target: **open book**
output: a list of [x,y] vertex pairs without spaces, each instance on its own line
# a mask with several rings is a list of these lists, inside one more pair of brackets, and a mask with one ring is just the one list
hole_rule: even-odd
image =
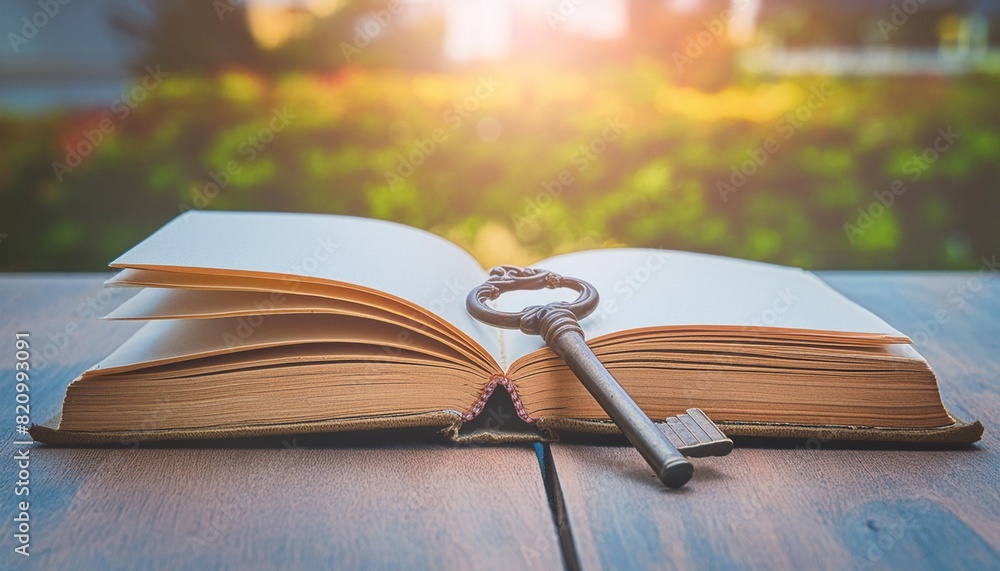
[[[144,288],[109,314],[110,319],[149,320],[131,339],[69,385],[58,424],[31,428],[35,440],[56,443],[88,443],[262,435],[436,425],[453,438],[461,438],[461,425],[477,416],[495,390],[507,391],[519,418],[537,428],[530,438],[552,438],[561,430],[613,433],[617,429],[574,375],[537,336],[487,327],[466,312],[465,295],[489,275],[466,251],[435,235],[395,223],[333,215],[193,212],[178,217],[110,265],[121,270],[107,285]],[[536,266],[591,282],[601,294],[600,308],[581,322],[593,351],[654,421],[696,406],[708,413],[727,434],[967,443],[980,439],[982,425],[955,420],[943,407],[934,374],[903,334],[803,270],[707,255],[648,249],[609,249],[568,254],[541,261]],[[497,308],[509,311],[576,296],[568,289],[505,293]],[[477,430],[477,439],[503,439],[503,428]]]

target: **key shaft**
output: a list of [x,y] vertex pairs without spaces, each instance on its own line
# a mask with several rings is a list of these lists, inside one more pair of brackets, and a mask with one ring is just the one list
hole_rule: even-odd
[[601,362],[586,343],[584,335],[574,314],[565,308],[557,307],[544,307],[539,310],[538,316],[540,332],[549,347],[564,360],[576,376],[652,468],[662,483],[671,488],[679,488],[689,481],[693,474],[694,466],[669,440],[666,436],[636,403]]

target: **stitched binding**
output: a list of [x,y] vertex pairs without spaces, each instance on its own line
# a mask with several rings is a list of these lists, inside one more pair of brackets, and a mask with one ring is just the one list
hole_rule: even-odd
[[512,382],[503,375],[498,374],[491,377],[489,382],[479,399],[471,409],[465,412],[462,416],[463,421],[469,421],[476,417],[482,411],[498,385],[502,385],[507,391],[512,401],[516,413],[521,420],[532,424],[534,421],[526,412],[517,392]]

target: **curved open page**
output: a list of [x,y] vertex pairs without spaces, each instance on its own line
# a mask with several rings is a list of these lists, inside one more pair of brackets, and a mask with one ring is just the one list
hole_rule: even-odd
[[429,233],[398,224],[343,216],[271,213],[192,212],[178,217],[113,262],[111,267],[141,269],[240,278],[264,278],[294,284],[322,284],[355,290],[387,298],[447,323],[463,341],[475,347],[496,364],[501,354],[499,337],[495,331],[477,322],[464,310],[465,293],[485,279],[486,273],[469,254],[453,244]]
[[398,341],[427,337],[455,348],[481,369],[485,376],[496,374],[497,366],[481,347],[463,337],[445,323],[386,298],[351,289],[315,284],[299,287],[290,287],[280,280],[253,279],[143,270],[124,270],[109,283],[113,285],[142,285],[144,289],[110,312],[105,318],[126,320],[207,319],[277,315],[339,315],[371,319],[378,322],[395,324],[408,330]]

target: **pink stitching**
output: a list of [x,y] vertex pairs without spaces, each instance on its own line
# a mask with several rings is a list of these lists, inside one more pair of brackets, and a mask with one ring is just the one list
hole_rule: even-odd
[[512,382],[503,375],[498,374],[491,377],[489,382],[476,404],[468,411],[463,414],[462,419],[465,421],[469,421],[476,417],[484,408],[488,400],[492,395],[498,385],[502,385],[507,391],[513,403],[516,412],[519,418],[528,423],[533,423],[534,421],[527,413],[522,403]]

